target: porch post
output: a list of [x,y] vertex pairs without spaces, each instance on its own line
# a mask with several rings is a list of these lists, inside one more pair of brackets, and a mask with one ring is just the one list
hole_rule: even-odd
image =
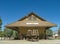
[[45,30],[45,40],[46,38],[46,28]]
[[21,40],[23,39],[22,33],[20,32],[18,32],[18,39]]

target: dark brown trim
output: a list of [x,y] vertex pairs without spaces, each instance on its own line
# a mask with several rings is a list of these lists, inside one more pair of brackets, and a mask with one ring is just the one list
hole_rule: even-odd
[[43,21],[47,21],[41,17],[40,17],[34,13],[32,11],[31,13],[24,17],[18,20],[19,21],[25,20],[24,19],[29,17],[29,16],[33,15],[37,17]]

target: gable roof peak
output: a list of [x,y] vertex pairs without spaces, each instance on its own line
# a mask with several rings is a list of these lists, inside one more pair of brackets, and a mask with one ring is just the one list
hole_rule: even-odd
[[32,14],[36,14],[33,12],[29,13]]
[[33,12],[32,12],[28,14],[28,16],[33,15],[37,15]]
[[33,12],[30,13],[17,21],[21,21],[30,16],[33,15],[37,17],[43,21],[47,21],[41,17],[40,17],[36,14]]

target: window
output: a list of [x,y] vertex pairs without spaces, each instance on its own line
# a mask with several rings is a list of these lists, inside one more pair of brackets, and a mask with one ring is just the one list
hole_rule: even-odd
[[31,16],[27,19],[29,20],[36,21],[37,20],[35,16]]

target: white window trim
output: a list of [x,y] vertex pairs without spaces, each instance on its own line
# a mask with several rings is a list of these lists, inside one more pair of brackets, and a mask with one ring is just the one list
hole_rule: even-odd
[[25,23],[28,24],[40,24],[38,23]]

